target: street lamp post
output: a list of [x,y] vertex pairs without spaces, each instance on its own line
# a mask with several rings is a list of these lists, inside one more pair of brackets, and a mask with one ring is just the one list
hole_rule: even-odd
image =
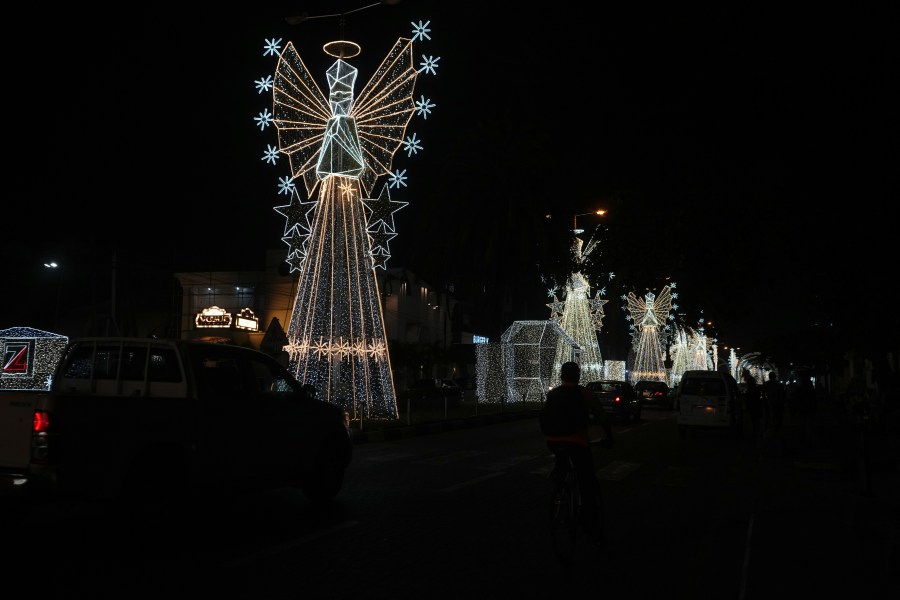
[[[57,270],[57,278],[58,282],[57,289],[57,294],[53,325],[54,329],[58,328],[58,321],[61,302],[61,295],[62,285],[61,272]],[[44,267],[56,270],[59,268],[59,264],[54,261],[44,262]]]
[[606,213],[606,209],[599,209],[594,211],[585,213],[575,214],[573,218],[573,231],[575,235],[577,235],[584,232],[584,230],[577,227],[577,218],[580,216],[592,215],[602,216]]

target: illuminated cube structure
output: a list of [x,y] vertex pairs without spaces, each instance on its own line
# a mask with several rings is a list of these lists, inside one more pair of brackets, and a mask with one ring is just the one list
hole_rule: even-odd
[[604,362],[604,369],[603,371],[605,379],[620,381],[626,381],[626,362],[622,360],[612,360],[606,359]]
[[534,402],[541,401],[546,393],[558,379],[559,373],[555,372],[557,355],[561,348],[566,349],[570,360],[579,361],[581,348],[557,323],[551,320],[534,320],[530,321],[516,321],[503,333],[499,344],[478,344],[477,349],[477,387],[479,402],[503,402],[510,403],[530,401]]

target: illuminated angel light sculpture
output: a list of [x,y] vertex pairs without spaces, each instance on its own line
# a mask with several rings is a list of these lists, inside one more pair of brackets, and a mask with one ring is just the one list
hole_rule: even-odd
[[[434,105],[423,97],[416,103],[413,94],[419,72],[435,73],[437,58],[425,57],[418,71],[414,64],[413,41],[430,38],[428,23],[413,23],[413,38],[399,38],[358,96],[353,99],[357,70],[344,60],[359,55],[360,47],[349,40],[326,43],[324,51],[337,59],[326,72],[330,95],[326,99],[291,42],[280,53],[274,76],[256,83],[273,91],[273,111],[259,114],[260,129],[273,122],[278,134],[278,148],[271,147],[263,158],[274,163],[279,154],[288,156],[291,177],[281,178],[282,190],[292,196],[291,204],[275,208],[287,218],[284,241],[288,244],[290,271],[299,271],[298,288],[287,330],[289,367],[301,382],[314,385],[321,399],[343,406],[352,418],[396,419],[398,415],[379,290],[374,268],[384,268],[389,255],[388,241],[395,236],[393,213],[407,204],[391,200],[388,188],[405,185],[405,170],[391,172],[393,157],[402,144],[410,156],[423,149],[415,134],[403,139],[414,112],[426,118]],[[390,176],[375,198],[369,197],[379,177]],[[302,201],[293,183],[302,179],[307,199]],[[268,41],[268,50],[274,54],[281,40]]]
[[729,349],[727,362],[728,368],[728,372],[737,380],[740,374],[739,371],[739,363],[735,349],[733,347]]
[[697,324],[697,329],[691,331],[689,354],[689,369],[702,370],[716,370],[715,350],[716,339],[707,337],[704,325],[705,321],[702,312]]
[[[608,301],[599,297],[601,290],[592,299],[590,295],[591,287],[586,277],[579,271],[570,275],[566,285],[565,302],[559,300],[555,289],[549,290],[549,296],[553,298],[553,302],[547,304],[551,311],[550,320],[557,322],[560,326],[580,347],[581,380],[585,382],[604,379],[604,365],[596,334],[602,329],[603,307]],[[560,347],[555,360],[551,387],[559,384],[559,371],[562,364],[570,359],[566,349]],[[593,249],[593,245],[589,244],[587,250],[582,254],[583,241],[576,236],[573,246],[576,264],[580,264],[585,256]]]
[[689,344],[688,342],[689,336],[688,332],[682,327],[678,327],[672,337],[672,342],[669,351],[672,362],[672,366],[668,378],[670,387],[673,387],[679,383],[683,374],[688,368]]
[[704,328],[701,325],[697,330],[693,330],[689,339],[689,364],[688,368],[692,370],[712,370],[711,361],[709,355],[709,340],[705,334]]
[[664,360],[665,336],[666,336],[665,325],[672,307],[672,296],[670,286],[665,286],[657,297],[651,292],[647,292],[643,299],[639,299],[632,291],[626,297],[627,307],[634,322],[635,334],[635,360],[631,375],[632,384],[644,380],[667,382]]

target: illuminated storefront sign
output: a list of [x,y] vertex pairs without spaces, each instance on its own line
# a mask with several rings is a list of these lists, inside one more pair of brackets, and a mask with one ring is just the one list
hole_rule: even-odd
[[235,328],[253,331],[258,331],[258,318],[255,317],[255,313],[248,307],[241,310],[236,317]]
[[195,316],[195,326],[198,328],[230,328],[232,323],[232,315],[223,309],[215,306],[204,309]]

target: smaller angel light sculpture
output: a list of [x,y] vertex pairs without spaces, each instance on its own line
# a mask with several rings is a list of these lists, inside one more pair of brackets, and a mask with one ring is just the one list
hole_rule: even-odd
[[635,325],[635,357],[631,377],[632,384],[644,380],[667,382],[664,360],[664,328],[671,309],[672,296],[670,286],[665,286],[657,297],[653,292],[647,292],[641,300],[631,291],[627,296],[627,306]]

